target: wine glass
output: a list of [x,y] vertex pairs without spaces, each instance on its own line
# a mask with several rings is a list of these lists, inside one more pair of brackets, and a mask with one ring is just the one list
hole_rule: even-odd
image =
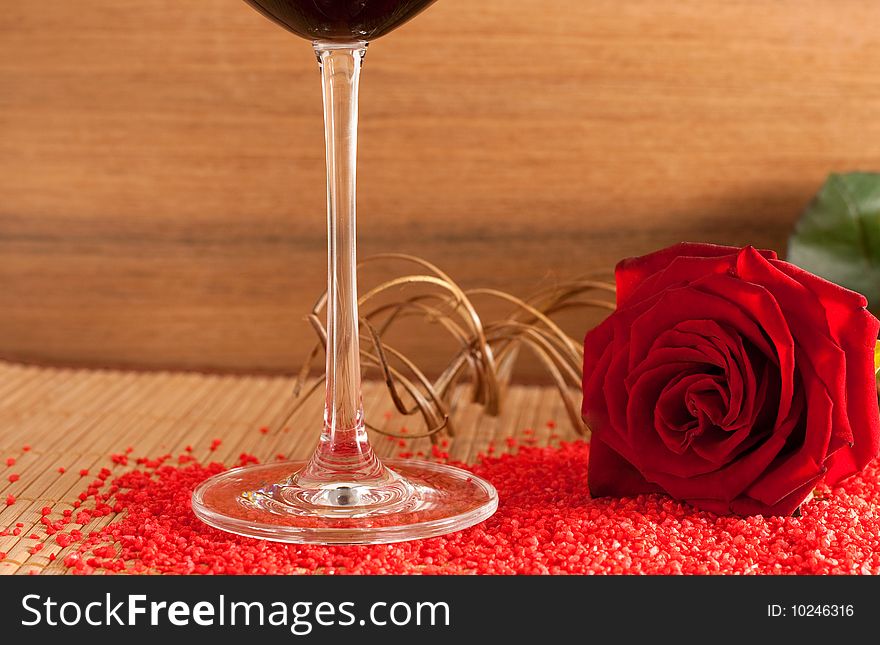
[[430,0],[246,0],[251,6],[290,31],[312,41],[322,75],[327,173],[328,265],[325,423],[311,460],[238,467],[208,479],[193,492],[192,504],[195,515],[211,526],[242,535],[284,542],[332,544],[374,544],[431,537],[463,529],[491,517],[497,507],[497,493],[491,484],[462,469],[427,461],[401,460],[380,461],[371,448],[364,423],[361,397],[356,277],[356,233],[355,182],[359,76],[368,41],[384,35],[434,2]]

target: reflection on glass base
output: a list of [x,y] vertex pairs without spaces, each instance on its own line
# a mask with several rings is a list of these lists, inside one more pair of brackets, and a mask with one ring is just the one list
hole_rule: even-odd
[[193,493],[192,504],[195,514],[206,523],[216,528],[245,536],[281,542],[323,544],[374,544],[404,541],[432,537],[464,529],[490,517],[497,508],[497,492],[491,484],[464,470],[447,465],[411,460],[387,460],[389,476],[380,486],[368,486],[352,482],[337,481],[318,487],[304,487],[297,484],[297,474],[308,462],[281,462],[233,469],[207,479]]

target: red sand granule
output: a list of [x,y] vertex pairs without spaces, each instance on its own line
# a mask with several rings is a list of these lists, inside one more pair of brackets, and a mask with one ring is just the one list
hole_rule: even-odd
[[55,534],[57,545],[76,549],[62,558],[65,566],[82,575],[93,572],[267,574],[314,572],[330,574],[451,573],[526,574],[539,573],[749,573],[880,573],[880,515],[874,508],[880,501],[880,463],[874,462],[864,472],[834,489],[820,488],[814,498],[803,505],[801,518],[723,517],[699,511],[659,494],[622,499],[591,499],[585,486],[589,444],[564,442],[556,448],[522,447],[518,453],[489,458],[469,469],[495,484],[501,499],[498,513],[481,525],[443,537],[391,545],[330,547],[287,545],[240,537],[212,529],[195,518],[190,509],[190,493],[202,480],[225,469],[220,463],[173,466],[164,463],[125,473],[112,480],[108,491],[89,488],[89,505],[76,520],[77,524],[124,510],[122,517],[86,535],[77,529]]
[[8,457],[6,460],[6,467],[10,467],[14,466],[16,462],[16,458],[14,457]]
[[0,551],[0,561],[2,561],[6,559],[7,557],[7,553],[5,552]]
[[64,467],[60,467],[56,470],[59,474],[63,474],[66,472],[66,468]]
[[6,506],[10,506],[14,504],[16,500],[16,497],[12,494],[8,494],[6,500]]
[[237,466],[244,466],[250,464],[259,464],[259,459],[255,456],[248,453],[240,453],[238,461]]
[[7,479],[10,483],[14,483],[20,480],[20,475],[15,473],[9,475]]

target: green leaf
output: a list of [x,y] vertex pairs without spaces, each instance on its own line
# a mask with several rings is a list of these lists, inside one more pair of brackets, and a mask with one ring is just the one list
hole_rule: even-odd
[[880,174],[876,173],[831,174],[821,189],[802,215],[789,241],[788,260],[805,269],[866,296],[872,311],[880,311]]

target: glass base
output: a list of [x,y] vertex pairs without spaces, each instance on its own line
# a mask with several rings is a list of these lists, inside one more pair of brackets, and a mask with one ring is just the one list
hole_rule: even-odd
[[380,484],[336,481],[318,486],[304,486],[297,483],[297,475],[309,462],[281,462],[236,468],[209,478],[193,492],[192,506],[197,517],[213,527],[245,536],[281,542],[323,544],[377,544],[433,537],[464,529],[485,520],[495,512],[498,502],[497,492],[491,484],[467,471],[448,465],[412,460],[387,460],[387,475]]

